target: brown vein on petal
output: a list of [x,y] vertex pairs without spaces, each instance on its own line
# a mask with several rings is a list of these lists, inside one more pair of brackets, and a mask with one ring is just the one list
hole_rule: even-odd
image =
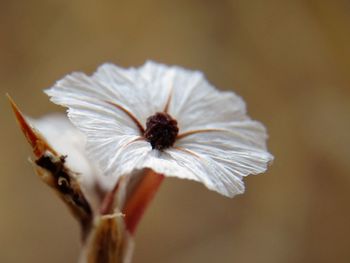
[[173,147],[174,149],[184,152],[193,156],[199,159],[203,159],[201,157],[194,152],[190,150],[184,148],[182,147],[177,146]]
[[200,129],[198,130],[194,130],[188,131],[178,135],[176,139],[178,140],[195,134],[202,133],[216,132],[225,131],[221,129]]
[[123,147],[124,148],[128,147],[129,145],[137,141],[141,141],[144,140],[144,137],[138,136],[140,137],[138,137],[131,141],[125,144]]
[[167,100],[167,101],[164,108],[163,112],[168,113],[169,108],[173,93],[173,86],[171,86]]
[[129,111],[122,106],[118,104],[112,102],[106,101],[105,102],[119,109],[129,116],[131,120],[135,123],[139,130],[141,134],[144,134],[145,130],[144,128],[137,118]]

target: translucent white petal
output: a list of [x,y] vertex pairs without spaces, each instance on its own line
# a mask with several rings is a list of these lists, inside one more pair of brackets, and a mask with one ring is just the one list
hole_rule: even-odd
[[179,70],[179,74],[177,76],[176,89],[174,88],[173,100],[172,100],[169,112],[173,116],[178,120],[181,133],[182,132],[196,129],[217,128],[222,128],[229,127],[232,121],[239,121],[247,119],[244,101],[232,92],[221,92],[217,90],[207,82],[202,73]]
[[214,88],[205,78],[201,72],[188,70],[175,66],[168,66],[148,61],[144,66],[139,68],[140,73],[149,85],[143,92],[148,99],[147,107],[153,107],[154,111],[162,110],[162,106],[169,99],[168,113],[178,121],[181,132],[197,129],[214,128],[222,128],[229,127],[232,121],[239,121],[249,119],[246,115],[246,110],[244,101],[233,92],[221,92]]
[[[194,134],[184,138],[177,142],[174,148],[192,155],[192,160],[187,156],[184,162],[188,169],[195,168],[197,180],[205,184],[209,189],[214,190],[227,196],[233,196],[239,193],[242,193],[244,189],[243,185],[242,178],[250,174],[257,174],[266,171],[268,164],[273,159],[272,155],[267,152],[263,143],[254,143],[267,135],[262,128],[259,133],[247,130],[235,133],[228,131],[211,132]],[[252,122],[252,129],[255,123],[255,128],[259,129],[260,124]],[[179,158],[179,153],[176,157]]]
[[[135,118],[139,119],[144,118],[142,112],[140,113],[135,105],[144,105],[131,91],[135,90],[131,88],[129,83],[120,84],[120,88],[116,89],[108,85],[108,76],[105,72],[106,78],[104,82],[100,80],[101,70],[110,65],[106,65],[104,68],[102,65],[97,73],[91,77],[89,77],[82,73],[74,73],[57,82],[54,87],[45,91],[51,98],[51,100],[55,103],[69,107],[69,112],[71,115],[75,115],[75,110],[79,110],[79,116],[85,116],[92,122],[96,119],[103,118],[104,120],[111,121],[120,128],[122,132],[126,132],[130,133],[130,128],[134,133],[138,132],[136,123],[128,116],[127,112],[130,112]],[[117,103],[118,102],[121,109],[110,103]],[[129,86],[128,92],[123,90],[128,84]],[[119,97],[123,98],[120,100],[117,98]],[[128,96],[131,98],[124,98]]]
[[143,91],[143,95],[147,98],[148,102],[147,102],[146,106],[150,108],[152,113],[153,114],[160,111],[164,111],[167,105],[168,100],[170,101],[173,95],[174,81],[176,77],[177,73],[177,67],[169,67],[165,65],[152,62],[153,61],[149,61],[139,68],[139,73],[146,83],[146,87]]
[[167,176],[175,176],[185,178],[191,179],[191,172],[185,167],[179,166],[175,160],[171,156],[167,151],[161,152],[157,150],[152,150],[148,142],[142,141],[137,141],[126,146],[119,154],[115,162],[123,165],[117,165],[115,173],[125,175],[133,174],[135,171],[144,169],[145,168],[149,168],[160,174],[163,174]]
[[232,197],[244,191],[244,186],[242,178],[250,174],[256,174],[264,172],[267,168],[268,163],[274,158],[262,147],[247,143],[242,143],[235,135],[228,132],[211,132],[209,133],[201,133],[192,135],[181,140],[174,147],[162,152],[156,150],[152,150],[148,142],[142,141],[136,141],[128,145],[118,152],[118,156],[114,161],[115,165],[113,168],[115,173],[123,175],[127,175],[144,168],[149,168],[158,173],[170,176],[197,181],[202,183],[208,188],[226,196]]

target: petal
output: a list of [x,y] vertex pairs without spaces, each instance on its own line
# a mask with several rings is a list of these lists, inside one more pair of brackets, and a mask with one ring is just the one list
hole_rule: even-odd
[[165,71],[169,73],[173,72],[171,80],[168,80],[169,84],[171,81],[172,95],[169,107],[169,114],[173,116],[179,122],[180,133],[195,129],[218,128],[222,128],[229,127],[231,121],[239,121],[247,119],[245,104],[243,100],[233,92],[221,92],[215,89],[205,78],[201,72],[188,70],[178,67],[170,67]]
[[150,86],[144,90],[147,94],[149,103],[146,105],[154,107],[154,111],[160,111],[169,99],[169,113],[179,122],[180,132],[184,132],[195,129],[216,128],[225,128],[229,127],[231,121],[239,121],[249,119],[246,115],[246,109],[244,101],[233,92],[223,92],[219,91],[207,81],[202,73],[198,71],[194,71],[175,66],[168,66],[148,61],[145,65],[139,68],[140,73]]
[[[244,128],[239,132],[234,133],[230,131],[215,131],[204,133],[193,134],[178,141],[175,146],[176,151],[172,150],[171,154],[174,159],[180,162],[195,174],[190,178],[201,182],[210,189],[231,197],[244,191],[242,178],[250,174],[258,174],[266,171],[268,165],[273,159],[272,155],[267,152],[265,144],[266,133],[262,125],[256,122],[250,122],[250,129],[247,129],[248,125],[242,122]],[[182,155],[179,151],[183,151]]]
[[142,141],[136,141],[128,145],[118,152],[118,156],[115,160],[114,172],[123,175],[128,175],[134,173],[134,171],[149,168],[157,173],[179,178],[192,180],[203,183],[208,189],[213,190],[226,196],[231,197],[244,192],[244,186],[242,178],[250,174],[256,174],[264,172],[267,168],[268,164],[272,159],[272,156],[262,147],[252,144],[235,143],[234,137],[237,135],[223,132],[213,132],[211,133],[205,133],[195,134],[190,137],[185,138],[178,142],[175,147],[162,152],[156,150],[152,150],[148,142]]
[[[96,73],[90,77],[82,73],[74,73],[57,82],[55,86],[48,90],[46,92],[54,103],[69,107],[69,114],[72,116],[78,115],[86,118],[93,122],[96,119],[102,118],[106,121],[111,121],[116,123],[120,123],[119,127],[124,134],[125,131],[130,134],[130,128],[134,133],[138,133],[138,124],[129,116],[132,116],[141,123],[147,116],[140,105],[145,105],[138,91],[128,80],[128,74],[116,67],[107,64],[100,67]],[[120,74],[124,78],[117,79]],[[136,88],[142,86],[142,82],[141,85],[136,85]],[[120,108],[116,107],[116,103]],[[114,82],[112,81],[114,76]],[[116,84],[118,88],[115,88]]]
[[167,106],[167,102],[171,99],[173,95],[174,83],[174,79],[177,74],[177,67],[169,67],[165,65],[156,63],[151,61],[149,61],[139,68],[139,73],[146,83],[146,87],[143,92],[148,101],[147,107],[150,107],[152,115],[157,112],[163,111]]

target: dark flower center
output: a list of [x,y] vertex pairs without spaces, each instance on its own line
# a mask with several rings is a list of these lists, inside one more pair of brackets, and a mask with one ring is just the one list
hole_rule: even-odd
[[174,143],[179,130],[177,125],[177,121],[168,114],[163,112],[158,112],[147,119],[146,125],[146,129],[144,133],[144,136],[151,145],[153,149],[162,150],[172,146]]

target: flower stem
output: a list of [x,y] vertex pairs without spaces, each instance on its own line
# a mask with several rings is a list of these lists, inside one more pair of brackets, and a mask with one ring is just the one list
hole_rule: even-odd
[[131,195],[124,207],[123,212],[125,215],[125,219],[126,227],[130,234],[134,234],[137,226],[145,210],[153,198],[155,194],[159,188],[164,178],[164,175],[156,173],[151,170],[145,170],[145,173],[139,184]]
[[114,201],[116,193],[118,190],[119,189],[120,181],[118,181],[118,182],[114,187],[111,192],[108,192],[105,196],[101,204],[100,210],[100,214],[102,215],[113,214],[114,212]]

